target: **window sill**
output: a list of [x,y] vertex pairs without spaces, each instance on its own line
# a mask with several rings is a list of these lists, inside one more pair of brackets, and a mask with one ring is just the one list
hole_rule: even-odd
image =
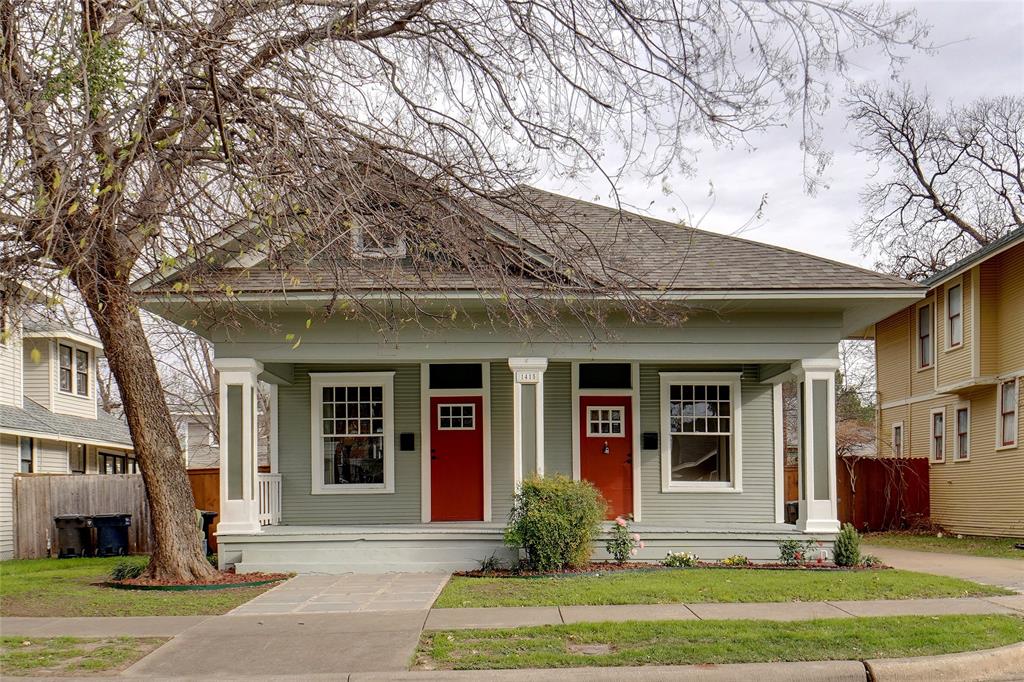
[[929,371],[934,369],[935,367],[934,363],[929,365],[921,367],[918,367],[916,371],[919,373]]
[[970,455],[962,457],[956,457],[952,460],[955,462],[965,462],[970,461]]
[[356,495],[379,494],[394,494],[394,487],[382,485],[378,486],[352,485],[340,485],[338,486],[314,486],[311,491],[311,495]]
[[932,464],[943,464],[946,462],[946,458],[938,459],[934,458],[929,459]]
[[58,388],[57,393],[62,396],[75,398],[83,400],[90,400],[92,396],[88,395],[82,395],[71,391],[67,391]]
[[666,485],[662,484],[661,493],[742,493],[742,487],[734,486],[720,486],[692,484],[670,484]]
[[962,349],[966,346],[962,343],[954,346],[944,347],[944,352],[948,353],[954,351]]
[[995,447],[995,451],[997,452],[1001,451],[1017,449],[1019,445],[1020,442],[1008,445],[1002,445]]

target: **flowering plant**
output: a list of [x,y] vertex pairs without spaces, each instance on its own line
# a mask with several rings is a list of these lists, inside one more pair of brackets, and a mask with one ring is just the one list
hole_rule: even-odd
[[631,532],[627,520],[620,515],[614,521],[611,531],[611,536],[606,545],[606,551],[614,558],[617,563],[624,563],[631,557],[635,557],[639,549],[643,549],[644,545],[639,534]]
[[699,558],[696,554],[687,552],[669,552],[662,561],[663,566],[678,568],[685,567],[693,567],[698,564]]

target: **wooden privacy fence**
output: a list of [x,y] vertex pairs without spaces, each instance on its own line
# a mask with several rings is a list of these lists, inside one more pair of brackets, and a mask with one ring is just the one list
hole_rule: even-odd
[[927,458],[893,458],[853,457],[837,458],[837,488],[839,521],[852,523],[858,530],[875,531],[908,528],[928,519],[930,514],[929,462]]
[[87,515],[127,513],[132,515],[128,541],[130,553],[148,553],[152,545],[151,520],[142,477],[138,474],[111,475],[18,474],[14,478],[15,528],[15,557],[20,558],[36,558],[58,555],[57,534],[53,518],[60,515],[74,514]]
[[[188,475],[195,502],[196,508],[201,510],[219,512],[220,504],[219,468],[197,468],[188,470]],[[215,518],[210,528],[211,534],[209,543],[211,552],[217,552],[217,544],[215,534],[219,517]],[[261,465],[257,470],[262,474],[269,473],[270,467],[266,465]],[[278,501],[277,512],[277,519],[280,519],[280,510]],[[277,487],[279,500],[280,483],[278,479]]]

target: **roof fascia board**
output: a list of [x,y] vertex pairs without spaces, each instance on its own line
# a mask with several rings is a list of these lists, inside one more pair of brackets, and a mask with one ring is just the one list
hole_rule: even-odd
[[93,439],[51,431],[34,431],[4,427],[0,427],[0,433],[24,437],[29,437],[38,439],[98,446],[99,447],[113,447],[121,449],[134,449],[134,444],[130,442],[126,443]]
[[960,264],[956,264],[926,280],[929,292],[938,287],[996,256],[1020,244],[1024,237],[1024,228],[1013,238],[1008,240],[1005,244],[978,258],[971,256],[966,257]]
[[88,334],[72,330],[36,330],[32,331],[23,331],[22,338],[51,339],[68,339],[80,345],[87,346],[96,349],[103,349],[102,342],[98,339]]

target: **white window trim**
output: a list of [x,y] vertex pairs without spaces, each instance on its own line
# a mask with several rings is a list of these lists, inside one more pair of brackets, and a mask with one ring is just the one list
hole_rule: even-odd
[[[967,299],[964,294],[963,277],[961,276],[951,280],[944,285],[943,317],[944,333],[943,344],[945,353],[961,349],[966,346],[966,317]],[[955,346],[951,344],[952,331],[950,323],[949,302],[949,291],[959,285],[961,292],[961,311],[960,315],[961,323],[961,342]]]
[[[662,493],[691,492],[714,493],[742,493],[742,412],[741,373],[735,372],[707,373],[675,372],[660,372],[660,425]],[[732,475],[732,482],[673,482],[671,476],[670,386],[675,385],[707,385],[709,384],[728,385],[730,389],[730,468]]]
[[[936,317],[934,299],[927,299],[915,307],[914,325],[913,323],[915,345],[915,367],[918,372],[922,372],[934,369],[936,362]],[[931,362],[927,365],[921,365],[920,348],[920,310],[926,307],[930,308],[929,316],[931,324],[930,337],[929,337],[931,348]]]
[[[1020,398],[1021,382],[1019,377],[997,382],[996,387],[996,401],[995,405],[996,419],[996,432],[995,451],[1014,449],[1018,447],[1020,442]],[[1016,382],[1016,392],[1017,404],[1015,407],[1016,429],[1016,439],[1012,444],[1004,445],[1003,440],[1002,426],[1003,422],[1002,415],[1002,386],[1007,383]]]
[[[890,446],[893,457],[903,457],[905,454],[905,445],[906,435],[904,421],[899,421],[892,423],[891,428]],[[900,435],[898,454],[896,444],[897,446],[896,431],[898,427]]]
[[[946,459],[947,444],[949,431],[946,416],[946,409],[944,406],[939,408],[935,408],[930,411],[929,420],[929,450],[930,460],[934,463],[945,463]],[[934,429],[934,416],[937,414],[942,415],[943,428],[942,441],[942,452],[937,454],[935,450]]]
[[[965,461],[969,461],[972,447],[971,418],[972,420],[971,406],[970,401],[959,403],[955,406],[953,414],[954,416],[952,434],[953,432],[953,462]],[[959,429],[958,412],[963,409],[967,409],[967,452],[966,456],[960,456],[959,440],[958,427]]]
[[[54,363],[55,369],[54,384],[57,391],[60,395],[76,398],[82,400],[91,400],[93,396],[94,358],[92,349],[61,340],[56,340]],[[71,349],[71,373],[70,390],[65,390],[60,387],[60,350],[62,346]],[[77,393],[78,384],[77,355],[79,351],[86,353],[87,380],[86,394]]]
[[[374,372],[310,373],[311,411],[311,493],[315,495],[336,494],[394,494],[394,463],[395,453],[394,430],[394,371]],[[382,386],[384,431],[384,482],[380,484],[325,484],[323,477],[322,391],[327,386],[359,387],[364,386]]]
[[37,473],[38,457],[37,439],[35,437],[17,436],[18,457],[17,472],[21,474],[21,462],[23,461],[21,457],[22,446],[22,442],[26,440],[29,441],[30,447],[31,471],[26,473]]
[[[437,412],[434,417],[437,421],[437,430],[442,431],[476,431],[478,422],[475,403],[439,402],[437,405]],[[469,416],[472,420],[473,426],[469,427],[464,426],[454,427],[442,427],[440,423],[441,415],[441,407],[457,406],[461,408],[470,407],[470,412]],[[461,413],[459,419],[465,419],[465,413]]]
[[[595,438],[626,438],[624,417],[625,405],[590,405],[587,410],[587,436]],[[591,412],[595,410],[615,410],[620,412],[620,417],[619,422],[621,426],[619,433],[594,433],[591,428],[593,424],[591,417]]]

